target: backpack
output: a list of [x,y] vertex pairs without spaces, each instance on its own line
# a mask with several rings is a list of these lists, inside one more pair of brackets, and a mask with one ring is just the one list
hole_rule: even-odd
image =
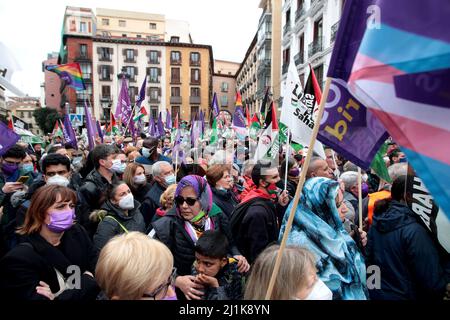
[[241,224],[247,212],[249,207],[255,204],[261,205],[262,206],[266,208],[267,210],[271,210],[267,205],[265,200],[261,198],[255,198],[243,203],[241,203],[237,206],[236,207],[231,214],[230,223],[230,229],[232,236],[233,239],[237,239],[240,229]]

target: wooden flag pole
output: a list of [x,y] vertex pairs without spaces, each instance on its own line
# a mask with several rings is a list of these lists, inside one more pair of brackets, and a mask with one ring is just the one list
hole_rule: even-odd
[[362,229],[362,184],[361,169],[362,168],[358,167],[358,202],[359,220],[359,228]]
[[285,159],[286,163],[285,172],[285,185],[284,190],[287,190],[287,186],[288,172],[288,164],[290,149],[290,130],[288,127],[287,134],[287,141],[286,154]]
[[270,300],[274,286],[276,277],[277,277],[281,263],[282,254],[285,248],[288,236],[292,226],[293,221],[298,204],[300,196],[306,177],[307,169],[309,165],[313,153],[314,147],[319,129],[321,120],[324,112],[324,108],[328,95],[331,82],[331,78],[327,78],[324,93],[319,107],[317,119],[315,119],[314,126],[310,141],[308,148],[308,152],[304,163],[301,172],[300,178],[293,201],[293,205],[291,209],[283,236],[277,256],[274,268],[271,277],[266,295],[265,300]]

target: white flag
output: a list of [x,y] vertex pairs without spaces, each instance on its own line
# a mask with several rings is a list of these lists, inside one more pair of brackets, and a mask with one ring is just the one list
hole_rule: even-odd
[[[302,101],[304,93],[293,58],[291,57],[287,75],[286,83],[282,105],[281,116],[280,122],[287,126],[290,130],[292,134],[292,141],[300,144],[304,146],[308,146],[310,142],[315,120],[318,115],[313,115],[313,108],[308,108]],[[322,145],[320,141],[316,140],[314,147],[314,150],[321,158],[326,159],[325,153]]]

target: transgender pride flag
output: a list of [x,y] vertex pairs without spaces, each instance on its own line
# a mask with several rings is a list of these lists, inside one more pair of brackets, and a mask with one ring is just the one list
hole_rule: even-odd
[[350,92],[376,115],[405,153],[409,161],[447,216],[450,218],[450,25],[450,2],[446,0],[414,1],[406,0],[353,0],[346,3],[329,69],[328,76],[346,81]]

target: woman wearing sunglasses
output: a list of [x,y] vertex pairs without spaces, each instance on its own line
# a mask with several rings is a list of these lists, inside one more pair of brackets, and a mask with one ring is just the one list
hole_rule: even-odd
[[229,222],[227,216],[213,203],[211,190],[205,179],[199,176],[193,175],[189,175],[180,180],[175,191],[175,206],[167,212],[165,216],[152,223],[153,229],[150,235],[161,241],[168,246],[174,256],[174,264],[177,269],[176,287],[183,292],[184,296],[189,300],[194,299],[198,300],[203,294],[203,286],[195,282],[195,277],[190,275],[191,267],[195,260],[195,244],[204,231],[211,230],[219,230],[228,236],[230,243],[230,254],[239,261],[238,266],[240,272],[247,272],[249,268],[247,261],[241,254],[232,241],[229,229]]
[[137,232],[131,232],[114,237],[108,242],[105,247],[101,250],[95,273],[97,281],[103,292],[98,299],[121,300],[177,300],[173,286],[177,270],[173,268],[173,256],[165,245],[160,242],[150,238],[145,234]]

